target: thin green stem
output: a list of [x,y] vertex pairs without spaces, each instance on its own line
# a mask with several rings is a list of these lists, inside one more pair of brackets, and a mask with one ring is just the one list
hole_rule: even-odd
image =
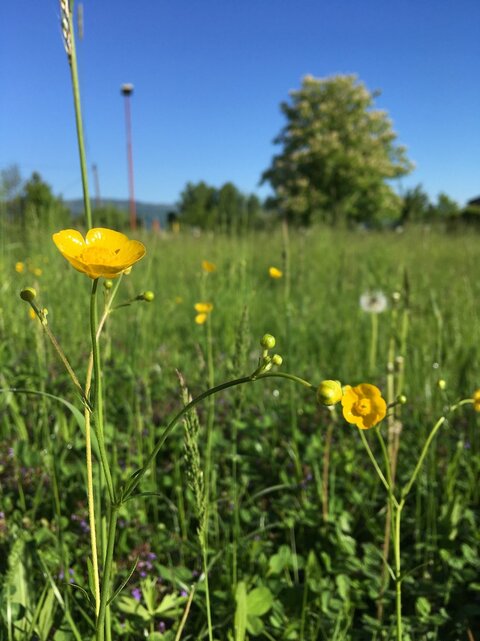
[[400,539],[401,527],[401,516],[403,505],[403,500],[399,505],[397,504],[394,509],[394,533],[393,537],[395,564],[396,612],[396,631],[397,641],[402,641],[403,630],[402,629],[402,597],[401,586],[402,582],[401,571],[401,543]]
[[55,336],[48,325],[44,314],[32,300],[28,302],[41,322],[43,330],[47,335],[61,360],[66,370],[78,392],[79,392],[83,402],[88,407],[90,407],[86,394],[79,381],[63,350],[57,340]]
[[443,416],[438,419],[438,420],[433,427],[425,443],[418,461],[413,473],[410,479],[402,491],[402,499],[400,505],[404,506],[403,505],[410,491],[412,486],[415,481],[422,466],[424,460],[426,456],[431,443],[437,432],[442,425],[445,421],[447,417]]
[[[359,428],[360,437],[362,441],[372,463],[382,483],[386,489],[389,494],[391,494],[390,486],[379,466],[367,440],[362,430]],[[398,503],[395,497],[392,495],[393,500],[395,505],[398,506]]]
[[393,490],[393,485],[391,467],[387,447],[384,439],[381,433],[379,426],[375,427],[375,432],[379,441],[383,456],[386,470],[387,478],[387,482],[392,492]]
[[77,63],[73,15],[73,2],[68,2],[68,8],[66,17],[68,21],[69,38],[66,44],[67,52],[71,75],[75,113],[78,147],[80,163],[84,205],[85,209],[86,222],[89,229],[93,226],[89,194],[88,179],[84,138],[83,125]]
[[84,415],[85,421],[85,440],[87,483],[87,495],[89,519],[92,562],[94,590],[96,616],[98,617],[100,605],[100,586],[99,573],[98,556],[96,534],[95,507],[93,481],[92,451],[91,446],[91,431],[90,412],[86,407]]
[[[205,578],[205,595],[207,615],[207,621],[208,633],[209,641],[213,641],[213,629],[211,615],[211,605],[210,601],[209,580],[208,574],[207,553],[207,549],[206,532],[207,528],[205,528],[204,535],[201,542],[202,552],[202,556],[203,570]],[[205,517],[208,518],[208,513]]]
[[94,380],[94,397],[95,401],[94,405],[99,452],[111,503],[115,503],[115,495],[113,483],[105,447],[103,423],[103,398],[101,374],[101,364],[97,330],[98,320],[97,303],[96,296],[99,278],[93,280],[90,304],[90,326],[93,358]]
[[108,536],[102,581],[100,607],[97,620],[96,641],[104,641],[105,635],[105,623],[107,608],[110,596],[111,573],[113,560],[113,555],[115,542],[116,528],[118,516],[118,506],[113,504],[110,507],[110,512],[108,528]]
[[370,356],[370,373],[374,373],[376,369],[376,357],[377,353],[378,333],[378,313],[371,313],[371,333]]
[[[205,590],[209,641],[213,641],[213,631],[212,624],[208,574],[208,527],[210,507],[210,501],[212,477],[211,471],[212,449],[214,418],[215,409],[214,394],[209,397],[208,407],[206,445],[205,464],[205,471],[204,475],[205,481],[204,489],[205,497],[205,516],[204,514],[205,525],[203,529],[202,544],[202,553],[205,578]],[[211,326],[210,319],[207,322],[207,357],[208,383],[210,388],[214,388],[213,346]]]

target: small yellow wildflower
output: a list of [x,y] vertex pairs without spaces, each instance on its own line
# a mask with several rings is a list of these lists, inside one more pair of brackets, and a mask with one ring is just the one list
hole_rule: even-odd
[[480,389],[478,389],[474,392],[473,397],[473,402],[474,410],[478,412],[480,412]]
[[202,263],[202,268],[205,272],[210,273],[215,272],[217,268],[215,264],[206,260],[203,260]]
[[279,269],[273,266],[269,267],[269,276],[273,279],[278,279],[282,278],[283,274],[283,272]]
[[213,304],[206,302],[199,302],[194,305],[194,308],[197,313],[195,317],[195,322],[200,325],[205,323],[209,315],[213,309]]
[[53,235],[53,240],[61,253],[75,269],[94,279],[101,277],[114,278],[118,276],[142,258],[146,252],[144,245],[140,241],[130,240],[125,234],[106,228],[93,228],[88,231],[84,240],[79,231],[71,229],[63,230]]
[[213,304],[206,302],[199,302],[194,305],[194,309],[199,313],[210,313],[213,309]]
[[28,312],[30,319],[34,320],[38,317],[37,316],[33,308],[31,307],[30,306]]
[[361,429],[368,429],[376,425],[386,416],[386,401],[382,398],[380,390],[376,386],[365,383],[354,387],[348,385],[343,388],[343,395],[341,401],[343,408],[343,415],[346,421],[357,426]]
[[36,268],[32,268],[31,270],[34,275],[38,277],[42,275],[43,272],[41,268],[35,267]]
[[341,385],[339,381],[335,380],[325,380],[320,383],[317,389],[316,396],[317,394],[317,399],[321,404],[329,406],[329,405],[333,405],[341,401],[343,394],[343,390]]
[[18,273],[23,273],[25,269],[25,265],[23,262],[19,261],[20,262],[16,262],[15,267],[15,271]]

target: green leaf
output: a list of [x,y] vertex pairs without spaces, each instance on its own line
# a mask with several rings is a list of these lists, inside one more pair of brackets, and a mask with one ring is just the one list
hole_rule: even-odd
[[417,614],[420,618],[425,620],[429,617],[431,610],[431,605],[427,598],[423,597],[417,598],[415,606]]
[[184,602],[185,602],[186,598],[173,593],[165,595],[160,604],[156,607],[155,612],[157,614],[161,614],[168,617],[174,617],[182,611]]
[[262,621],[259,617],[255,616],[250,616],[250,614],[247,618],[247,630],[251,635],[256,636],[260,634],[264,630],[264,625]]
[[255,588],[247,594],[246,605],[248,615],[261,616],[267,612],[272,607],[273,601],[273,595],[267,587],[264,586]]

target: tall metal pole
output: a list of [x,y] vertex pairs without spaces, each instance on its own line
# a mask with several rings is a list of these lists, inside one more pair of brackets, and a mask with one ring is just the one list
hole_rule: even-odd
[[124,101],[125,107],[125,123],[126,127],[127,149],[128,175],[129,187],[130,215],[130,226],[132,230],[136,229],[137,221],[134,188],[133,156],[132,149],[131,113],[130,104],[130,97],[133,92],[133,84],[127,83],[122,85],[121,92],[125,99]]

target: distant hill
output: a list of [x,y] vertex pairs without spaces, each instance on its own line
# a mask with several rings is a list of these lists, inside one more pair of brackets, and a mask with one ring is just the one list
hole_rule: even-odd
[[[136,206],[137,217],[142,220],[144,224],[147,228],[151,226],[153,220],[158,219],[162,227],[166,227],[167,215],[169,211],[176,211],[175,205],[169,204],[162,204],[148,203],[137,201]],[[101,206],[104,207],[112,206],[121,211],[125,212],[128,217],[129,213],[129,201],[118,199],[102,199]],[[73,216],[83,215],[84,210],[83,199],[65,200],[64,205],[69,208]],[[92,200],[92,211],[95,207],[95,204]]]

